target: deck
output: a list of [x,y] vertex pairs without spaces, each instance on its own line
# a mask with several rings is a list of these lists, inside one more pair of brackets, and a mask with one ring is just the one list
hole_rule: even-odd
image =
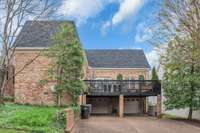
[[128,96],[156,96],[161,94],[161,86],[160,81],[152,80],[84,80],[86,84],[87,88],[87,90],[85,93],[89,96],[117,96],[121,95]]

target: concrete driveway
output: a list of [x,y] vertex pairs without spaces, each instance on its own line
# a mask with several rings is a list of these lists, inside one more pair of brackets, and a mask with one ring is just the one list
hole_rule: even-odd
[[113,117],[104,117],[105,116],[97,117],[92,117],[88,120],[80,120],[75,126],[72,132],[73,133],[200,133],[200,128],[183,122],[171,120],[166,120],[153,118],[143,117],[127,117],[123,118]]

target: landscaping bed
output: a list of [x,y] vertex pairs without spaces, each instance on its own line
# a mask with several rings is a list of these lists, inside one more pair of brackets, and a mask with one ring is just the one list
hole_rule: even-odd
[[[15,133],[11,131],[14,130],[14,129],[20,133],[24,131],[25,132],[45,133],[48,132],[59,132],[60,129],[56,126],[54,125],[60,125],[58,124],[57,124],[55,118],[56,120],[57,112],[58,112],[64,108],[50,107],[36,106],[22,105],[18,105],[11,103],[7,103],[4,105],[0,105],[0,132],[1,130],[12,129],[10,132],[13,133]],[[9,133],[9,130],[8,131],[8,133]]]

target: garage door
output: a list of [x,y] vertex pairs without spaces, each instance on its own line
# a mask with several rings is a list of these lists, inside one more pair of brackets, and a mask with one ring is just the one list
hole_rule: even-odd
[[110,99],[108,98],[88,98],[87,102],[88,104],[92,104],[92,114],[111,114],[112,110],[110,109],[112,108],[110,104]]
[[127,114],[137,114],[142,113],[142,107],[140,103],[140,98],[125,98],[124,109],[124,113]]

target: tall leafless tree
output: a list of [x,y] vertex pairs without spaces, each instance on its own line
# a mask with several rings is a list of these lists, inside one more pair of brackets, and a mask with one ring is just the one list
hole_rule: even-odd
[[[177,62],[181,62],[176,65],[182,65],[187,66],[187,70],[191,70],[188,77],[199,74],[199,65],[200,53],[198,52],[200,49],[200,0],[164,0],[160,1],[159,0],[160,8],[157,13],[153,24],[150,28],[152,35],[152,37],[150,41],[153,45],[157,46],[162,45],[168,45],[165,55],[161,59],[161,63],[165,66],[169,66],[170,60],[173,59],[166,56],[171,54],[173,58],[177,57]],[[199,98],[194,92],[199,93],[200,89],[192,82],[190,83],[191,88],[187,88],[192,92],[188,93],[188,97],[190,98],[188,103],[182,103],[182,105],[178,106],[178,104],[174,103],[174,107],[180,107],[178,108],[184,107],[188,107],[189,109],[188,119],[191,119],[193,110],[198,107],[199,109],[200,102],[192,102]],[[195,86],[198,91],[193,91]],[[179,95],[174,94],[175,98]],[[194,81],[194,78],[189,79]],[[178,81],[181,82],[183,81]]]
[[[26,20],[35,20],[47,18],[51,15],[55,8],[54,9],[54,4],[56,4],[49,0],[0,0],[0,44],[1,48],[0,63],[1,80],[0,85],[0,103],[4,102],[3,101],[3,97],[5,86],[9,79],[5,77],[9,76],[7,74],[7,73],[9,66],[12,62],[13,54],[14,56],[15,48],[17,47],[14,43],[15,39],[17,36],[23,25]],[[38,55],[32,59],[24,65],[21,69],[22,70],[28,65],[35,60],[38,56]],[[19,73],[18,71],[14,74]]]
[[176,40],[179,38],[176,38],[177,36],[182,37],[186,37],[193,40],[195,44],[196,43],[200,44],[200,1],[198,0],[165,0],[157,2],[159,6],[160,4],[160,8],[157,12],[154,19],[153,23],[150,27],[150,32],[151,30],[152,36],[151,43],[154,45],[158,45],[167,44],[172,40],[182,41],[180,40]]

